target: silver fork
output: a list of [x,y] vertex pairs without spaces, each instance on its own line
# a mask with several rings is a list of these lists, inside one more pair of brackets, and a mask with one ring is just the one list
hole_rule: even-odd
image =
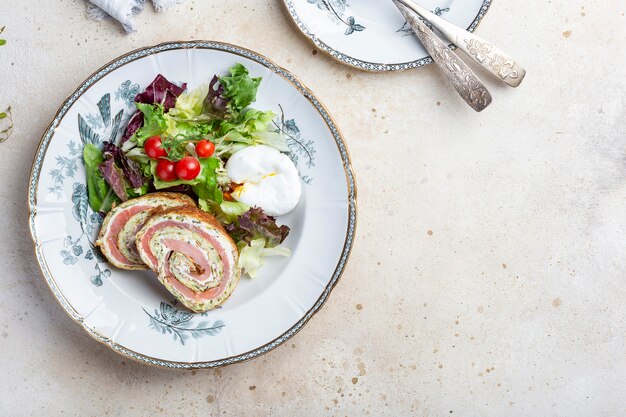
[[451,23],[429,11],[412,0],[397,0],[402,4],[420,16],[434,26],[446,38],[464,52],[472,59],[501,81],[512,87],[516,87],[520,85],[526,73],[525,69],[515,60],[491,43],[470,32]]
[[476,111],[480,112],[492,102],[492,96],[482,82],[466,64],[422,21],[417,13],[401,2],[406,0],[392,0],[402,13],[408,23],[434,61],[438,66],[449,82],[466,102],[471,107]]

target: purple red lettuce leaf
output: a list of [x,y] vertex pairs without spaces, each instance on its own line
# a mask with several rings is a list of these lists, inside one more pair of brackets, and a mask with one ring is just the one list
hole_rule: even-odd
[[99,165],[99,169],[107,183],[109,184],[115,193],[122,201],[128,201],[128,196],[124,179],[124,176],[121,170],[115,163],[114,158],[105,156],[105,161]]
[[[170,82],[162,75],[158,74],[152,82],[143,92],[136,95],[134,99],[135,102],[149,104],[158,104],[163,105],[164,113],[175,106],[177,97],[185,91],[187,83],[183,83],[180,87],[175,84]],[[130,119],[121,141],[123,143],[130,139],[137,130],[143,126],[144,120],[142,112],[136,111]]]
[[143,113],[140,111],[136,111],[130,118],[125,131],[121,139],[122,144],[132,137],[135,132],[141,127],[142,127],[144,122]]
[[158,74],[151,84],[146,89],[144,92],[138,94],[133,101],[148,104],[161,104],[166,112],[170,109],[175,106],[177,97],[185,91],[186,87],[186,83],[183,83],[180,87],[175,84],[170,82],[162,75]]
[[227,231],[236,241],[249,243],[253,240],[261,238],[266,240],[265,248],[269,248],[274,247],[282,243],[288,235],[290,231],[289,227],[285,225],[278,226],[276,223],[276,218],[265,214],[261,208],[255,207],[238,217],[237,221],[226,226]]
[[203,105],[204,111],[212,114],[216,116],[223,117],[227,112],[227,106],[230,100],[224,96],[224,87],[220,82],[218,85],[219,78],[215,74],[209,85],[209,90],[207,96],[204,101]]
[[141,172],[139,165],[134,161],[125,156],[121,148],[110,142],[104,142],[103,152],[105,159],[112,159],[121,170],[125,178],[126,178],[133,188],[138,188],[144,186],[145,180]]

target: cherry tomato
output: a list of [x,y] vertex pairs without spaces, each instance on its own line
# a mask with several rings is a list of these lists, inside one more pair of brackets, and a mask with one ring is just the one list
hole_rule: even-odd
[[154,136],[147,139],[144,144],[144,149],[147,155],[152,159],[156,159],[167,156],[166,150],[162,148],[162,139],[158,136]]
[[175,167],[175,171],[178,178],[182,180],[192,180],[196,178],[200,172],[201,168],[200,164],[197,158],[190,156],[186,156],[176,163]]
[[156,168],[156,173],[159,178],[164,181],[168,182],[176,180],[177,178],[175,169],[176,163],[173,162],[166,159],[159,159]]
[[195,146],[196,154],[197,152],[198,157],[203,158],[207,158],[212,156],[215,150],[215,146],[214,143],[208,140],[200,140]]

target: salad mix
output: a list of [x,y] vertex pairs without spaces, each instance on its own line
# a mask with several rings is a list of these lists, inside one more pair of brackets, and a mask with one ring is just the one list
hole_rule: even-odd
[[229,69],[228,74],[213,77],[209,83],[188,92],[186,82],[178,86],[159,74],[149,86],[134,99],[137,110],[131,116],[124,132],[116,142],[105,142],[102,148],[89,144],[85,145],[83,154],[86,170],[88,195],[90,208],[104,216],[115,204],[156,191],[173,191],[187,193],[197,199],[198,207],[216,217],[236,243],[240,253],[239,266],[252,277],[263,263],[261,257],[271,255],[289,255],[289,249],[279,246],[289,234],[289,227],[276,224],[276,218],[267,214],[259,207],[252,207],[236,200],[232,195],[242,187],[227,176],[226,164],[229,158],[238,151],[251,146],[265,145],[284,153],[290,152],[284,134],[271,130],[271,123],[276,114],[271,111],[263,111],[248,107],[255,101],[261,78],[252,78],[245,67],[238,63]]

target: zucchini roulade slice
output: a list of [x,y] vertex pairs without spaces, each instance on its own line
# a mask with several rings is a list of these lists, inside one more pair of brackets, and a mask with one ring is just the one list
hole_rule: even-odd
[[146,221],[155,211],[166,208],[188,205],[196,206],[189,196],[177,193],[161,192],[156,192],[121,203],[112,209],[106,216],[103,222],[96,245],[100,247],[101,251],[110,262],[118,268],[131,270],[148,269],[139,255],[135,244],[135,237]]
[[194,207],[186,206],[164,210],[152,215],[137,235],[136,243],[139,254],[144,263],[157,273],[159,281],[185,306],[194,312],[203,312],[219,306],[230,296],[238,283],[241,272],[237,265],[238,255],[236,244],[214,217]]

